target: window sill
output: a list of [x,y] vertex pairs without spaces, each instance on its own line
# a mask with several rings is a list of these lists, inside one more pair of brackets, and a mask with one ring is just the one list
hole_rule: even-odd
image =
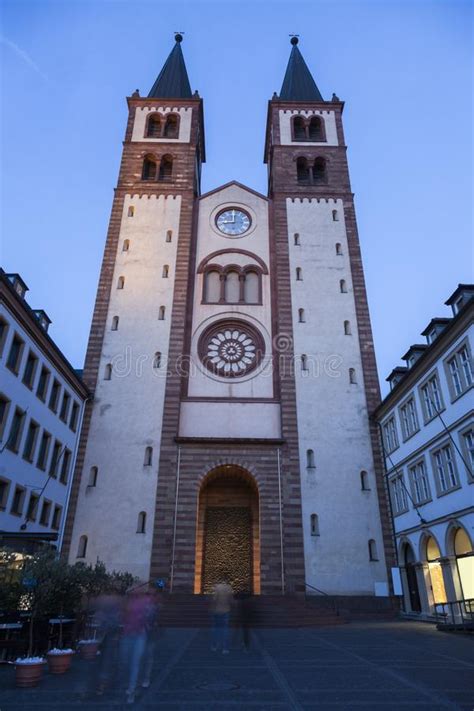
[[403,443],[405,443],[409,441],[411,439],[418,433],[420,432],[420,428],[418,426],[418,428],[409,434],[408,435],[404,435],[403,439]]
[[457,485],[452,487],[445,491],[438,491],[437,494],[437,498],[440,498],[449,494],[462,488],[460,484]]
[[474,384],[473,384],[469,386],[458,395],[454,393],[451,393],[451,404],[455,402],[462,397],[468,392],[474,388]]

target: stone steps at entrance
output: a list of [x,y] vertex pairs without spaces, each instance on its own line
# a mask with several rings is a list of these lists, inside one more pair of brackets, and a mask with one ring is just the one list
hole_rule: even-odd
[[[251,598],[249,605],[251,620],[249,624],[253,627],[291,627],[336,625],[343,624],[352,619],[393,619],[398,613],[398,608],[391,598],[384,598],[324,596],[282,596],[258,595]],[[211,610],[211,598],[207,595],[200,595],[178,593],[167,596],[160,616],[162,625],[172,627],[200,627],[209,625]],[[239,624],[239,605],[235,603],[231,618],[233,624]]]

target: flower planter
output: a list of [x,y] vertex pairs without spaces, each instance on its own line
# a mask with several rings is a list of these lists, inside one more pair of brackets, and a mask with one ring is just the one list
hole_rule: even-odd
[[47,656],[49,671],[53,674],[62,674],[69,670],[74,652],[72,649],[61,650],[59,649],[53,649],[48,652]]
[[15,669],[16,673],[16,683],[17,687],[26,688],[37,686],[42,677],[45,660],[42,658],[30,658],[28,659],[17,659],[15,663],[16,665]]
[[97,655],[99,644],[99,640],[80,640],[79,645],[80,655],[82,659],[94,659]]

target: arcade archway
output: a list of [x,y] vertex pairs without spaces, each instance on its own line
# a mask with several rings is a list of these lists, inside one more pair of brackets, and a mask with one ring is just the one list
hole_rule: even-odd
[[259,494],[254,478],[243,468],[233,465],[223,465],[211,471],[203,481],[199,494],[196,543],[194,593],[210,593],[215,584],[225,578],[230,582],[234,592],[245,592],[260,593],[260,542],[259,519]]

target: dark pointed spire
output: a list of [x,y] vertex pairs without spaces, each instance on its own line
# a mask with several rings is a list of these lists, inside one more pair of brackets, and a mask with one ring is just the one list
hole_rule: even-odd
[[297,46],[298,40],[297,36],[292,36],[291,40],[292,48],[281,90],[279,100],[298,101],[323,101],[322,96]]
[[180,44],[183,38],[180,33],[175,33],[175,39],[176,43],[168,57],[149,94],[148,97],[159,98],[179,98],[184,99],[192,97],[191,88]]

